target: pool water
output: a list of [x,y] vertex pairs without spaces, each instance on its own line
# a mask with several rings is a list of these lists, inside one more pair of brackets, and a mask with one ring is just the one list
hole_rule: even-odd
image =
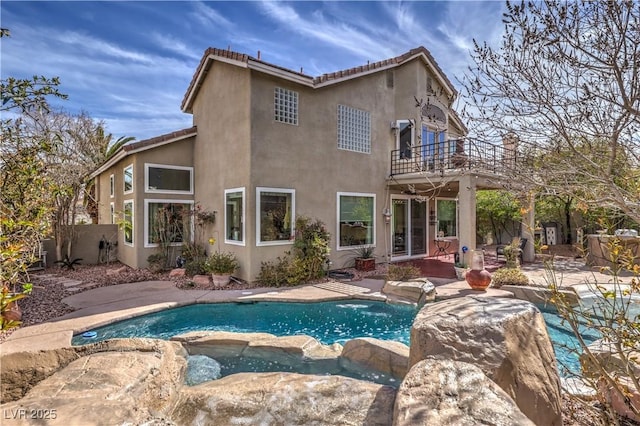
[[[122,321],[92,330],[96,337],[85,338],[80,335],[73,336],[72,344],[80,345],[113,338],[144,337],[167,339],[190,331],[209,330],[235,332],[266,332],[277,336],[292,335],[308,335],[327,345],[344,342],[357,337],[372,337],[384,340],[394,340],[409,345],[411,325],[419,309],[412,306],[387,304],[382,301],[351,301],[303,303],[267,302],[198,304],[166,310]],[[570,348],[578,348],[578,343],[570,329],[552,309],[541,308],[560,366],[564,366],[575,372],[579,371],[578,355]],[[584,334],[585,340],[589,343],[597,339],[595,335]],[[561,367],[560,374],[565,375]]]
[[236,332],[266,332],[277,336],[294,335],[308,335],[325,344],[342,343],[356,337],[374,337],[385,340],[395,340],[408,344],[411,325],[418,310],[414,306],[389,304],[373,301],[344,301],[339,302],[295,303],[271,302],[196,304],[162,311],[122,321],[92,330],[97,333],[96,338],[86,339],[79,335],[73,337],[72,344],[79,345],[112,338],[145,337],[168,339],[176,335],[192,331],[209,330]]

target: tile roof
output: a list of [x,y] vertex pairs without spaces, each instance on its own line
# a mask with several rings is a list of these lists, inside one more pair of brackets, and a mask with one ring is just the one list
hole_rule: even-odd
[[131,142],[122,146],[122,150],[127,152],[140,149],[149,147],[169,141],[175,139],[180,139],[185,138],[191,136],[195,136],[197,133],[197,127],[193,125],[193,127],[176,131],[144,140]]
[[276,69],[307,81],[309,86],[313,86],[330,84],[344,78],[353,78],[360,74],[374,72],[380,69],[395,67],[415,58],[416,56],[423,55],[430,64],[434,67],[436,72],[440,75],[452,93],[458,94],[453,85],[437,63],[429,51],[425,47],[421,46],[396,57],[347,69],[314,77],[260,60],[260,53],[257,58],[227,49],[208,48],[204,53],[185,94],[181,106],[183,111],[188,111],[191,105],[190,99],[194,91],[198,90],[204,76],[208,71],[215,57],[247,64],[251,62],[264,65],[270,68]]

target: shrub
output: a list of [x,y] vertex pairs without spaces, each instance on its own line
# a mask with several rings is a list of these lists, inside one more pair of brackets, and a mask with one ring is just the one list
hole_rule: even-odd
[[262,262],[260,272],[257,279],[263,286],[274,287],[285,285],[289,285],[290,275],[290,260],[288,256],[278,257],[276,261]]
[[529,284],[529,279],[521,270],[517,268],[512,268],[504,267],[499,269],[492,274],[492,287],[499,288],[504,285],[508,285],[525,286]]
[[207,273],[207,259],[203,257],[199,257],[199,258],[188,260],[185,266],[185,272],[187,276],[201,275]]
[[329,246],[330,236],[323,222],[318,220],[313,220],[305,216],[301,216],[296,219],[296,226],[295,239],[292,251],[287,253],[273,262],[262,262],[261,270],[257,278],[260,283],[266,286],[295,285],[315,280],[324,276],[324,270],[330,250]]
[[163,271],[167,262],[167,256],[163,253],[155,253],[148,256],[147,260],[148,264],[148,268],[151,272],[158,273]]
[[421,275],[421,271],[418,267],[411,265],[389,265],[388,270],[388,279],[395,281],[406,281],[412,279],[417,278]]
[[235,255],[236,254],[225,252],[215,252],[210,255],[205,264],[207,273],[220,274],[231,274],[239,268],[239,263]]

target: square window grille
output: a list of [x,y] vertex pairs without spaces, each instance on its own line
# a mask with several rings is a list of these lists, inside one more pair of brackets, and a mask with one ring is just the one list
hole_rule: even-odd
[[343,105],[338,105],[337,134],[338,132],[338,148],[340,149],[363,153],[371,153],[371,121],[369,112],[360,110]]
[[276,87],[274,97],[274,115],[275,121],[294,125],[298,125],[298,93],[294,91],[282,88]]

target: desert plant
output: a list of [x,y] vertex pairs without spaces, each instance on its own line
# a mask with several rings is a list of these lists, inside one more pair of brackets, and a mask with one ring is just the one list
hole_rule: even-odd
[[388,279],[394,281],[405,281],[419,277],[421,275],[421,271],[418,267],[411,265],[389,265],[388,270]]
[[74,265],[80,265],[80,262],[84,259],[80,258],[77,258],[71,259],[66,255],[65,255],[63,260],[56,261],[53,263],[58,264],[59,264],[61,268],[66,268],[70,270],[75,270]]
[[529,278],[518,268],[503,267],[492,273],[492,287],[499,288],[504,285],[526,286],[529,285]]
[[[579,343],[579,348],[568,348],[579,353],[582,367],[581,381],[594,390],[604,410],[600,412],[602,424],[617,425],[621,423],[618,414],[623,410],[628,417],[640,418],[640,405],[637,400],[637,396],[640,392],[640,380],[637,373],[640,369],[640,315],[634,307],[640,291],[640,265],[634,263],[636,258],[630,247],[625,247],[620,239],[612,238],[608,244],[608,251],[612,267],[603,267],[600,272],[611,273],[611,278],[604,283],[585,281],[594,296],[590,305],[573,305],[563,292],[552,261],[545,263],[546,279],[552,295],[551,302],[574,333]],[[594,346],[589,345],[581,336],[588,333],[594,333],[601,336],[599,344]],[[585,409],[590,409],[589,400],[578,395],[573,396]],[[621,278],[620,273],[626,270],[625,277],[630,272],[630,278]],[[570,375],[576,372],[566,371]]]
[[375,249],[375,247],[371,246],[363,246],[354,250],[356,253],[356,258],[367,259],[373,258],[373,254]]
[[167,262],[167,259],[165,254],[161,252],[155,253],[148,256],[147,260],[148,264],[148,269],[155,273],[163,271]]
[[210,273],[223,275],[224,274],[231,274],[236,271],[239,267],[239,263],[235,255],[235,254],[227,252],[213,252],[207,259],[205,264],[206,268],[206,272]]

